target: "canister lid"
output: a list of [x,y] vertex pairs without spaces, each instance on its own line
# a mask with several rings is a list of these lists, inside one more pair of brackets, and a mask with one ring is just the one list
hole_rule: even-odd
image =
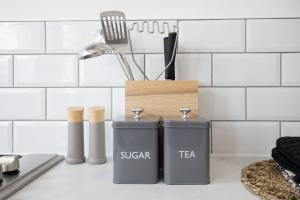
[[182,127],[199,128],[210,128],[210,122],[204,118],[191,118],[187,119],[177,118],[173,117],[175,118],[165,118],[163,122],[163,126],[166,127]]
[[146,117],[139,119],[135,119],[131,116],[129,117],[122,117],[117,119],[113,121],[113,128],[158,128],[160,124],[160,118],[158,117]]

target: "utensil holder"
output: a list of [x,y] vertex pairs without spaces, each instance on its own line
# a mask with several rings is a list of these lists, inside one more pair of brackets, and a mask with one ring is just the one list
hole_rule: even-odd
[[174,81],[170,80],[164,80],[160,81],[125,81],[125,115],[131,115],[131,108],[143,108],[144,110],[141,116],[180,116],[180,112],[179,114],[177,110],[183,107],[188,107],[192,109],[190,116],[195,118],[198,114],[198,82],[194,80],[178,80]]

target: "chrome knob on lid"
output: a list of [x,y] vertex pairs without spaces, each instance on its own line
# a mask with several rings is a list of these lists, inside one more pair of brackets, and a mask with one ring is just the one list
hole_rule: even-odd
[[135,108],[131,110],[134,114],[135,114],[133,118],[136,119],[141,119],[142,118],[141,113],[145,110],[141,108]]
[[180,108],[179,110],[182,114],[181,118],[184,119],[189,119],[189,118],[188,114],[192,111],[191,110],[190,108]]

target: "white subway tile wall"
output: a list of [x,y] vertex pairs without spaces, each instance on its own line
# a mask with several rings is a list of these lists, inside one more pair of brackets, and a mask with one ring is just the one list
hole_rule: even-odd
[[13,85],[13,57],[11,56],[0,56],[0,87],[12,87]]
[[[15,121],[13,127],[14,125],[14,152],[21,153],[52,153],[65,154],[67,150],[67,134],[68,130],[66,121]],[[107,154],[111,156],[112,154],[112,134],[111,121],[107,121],[105,124],[106,140],[106,144]],[[89,143],[89,126],[88,122],[84,122],[84,136],[85,150],[85,154],[88,155]],[[11,137],[3,137],[4,141],[12,141],[11,136],[11,132],[9,132]],[[8,147],[5,146],[10,152],[11,148],[9,145]],[[11,130],[11,127],[7,127],[7,132]],[[0,129],[2,128],[2,124],[0,122]],[[32,138],[34,138],[34,143],[32,142]],[[3,142],[4,145],[8,145],[7,144]],[[3,123],[3,128],[5,128],[4,125]]]
[[179,54],[177,55],[176,64],[176,79],[183,80],[197,80],[200,87],[201,86],[211,86],[211,74],[212,76],[211,69],[211,63],[212,65],[211,59],[211,55],[209,54]]
[[67,138],[67,122],[59,121],[15,121],[13,127],[14,125],[14,151],[20,153],[37,153],[35,152],[44,153],[62,153],[66,152]]
[[283,136],[300,137],[300,122],[282,122],[281,125],[281,135]]
[[213,154],[225,154],[232,155],[236,154],[253,155],[263,155],[270,156],[270,150],[273,148],[277,138],[280,136],[279,131],[279,122],[213,122],[212,128],[213,132],[212,137],[212,144],[213,148],[212,150]]
[[247,118],[250,120],[300,120],[300,88],[247,88]]
[[32,120],[30,119],[39,120],[45,120],[45,115],[45,89],[41,88],[36,89],[30,88],[18,89],[20,88],[0,88],[0,120],[13,120],[24,119]]
[[180,33],[179,36],[179,51],[182,52],[243,52],[245,49],[245,21],[243,20],[196,20],[194,21],[180,21],[179,24]]
[[280,54],[255,54],[249,53],[251,54],[217,54],[213,56],[213,61],[214,65],[213,72],[214,76],[213,84],[216,86],[280,86]]
[[84,115],[84,119],[88,120],[88,111],[87,113],[88,108],[101,105],[105,107],[105,119],[111,119],[111,88],[48,88],[47,91],[47,119],[52,120],[58,119],[63,120],[67,120],[67,108],[75,106],[83,106],[85,109]]
[[12,122],[8,121],[1,121],[0,124],[0,152],[3,153],[12,153],[12,141],[13,143],[12,134]]
[[78,60],[77,55],[15,55],[14,58],[14,75],[15,87],[59,87],[78,86]]
[[95,42],[101,29],[101,23],[96,21],[61,21],[59,22],[46,22],[46,44],[47,48],[46,49],[47,53],[78,53],[78,51],[82,49],[86,46],[93,42]]
[[125,115],[125,89],[123,88],[113,88],[112,91],[112,109],[113,107],[112,114],[113,114],[112,118],[113,120]]
[[287,86],[300,86],[300,75],[299,77],[300,71],[300,53],[288,53],[286,54],[282,54],[282,85]]
[[294,52],[300,51],[300,40],[299,36],[300,32],[300,19],[287,19],[289,20],[281,19],[264,19],[260,20],[247,20],[247,40],[246,38],[247,46],[247,51],[252,52]]
[[[300,27],[300,18],[290,19],[228,19],[170,20],[171,26],[178,24],[180,29],[178,52],[176,60],[176,79],[194,79],[199,81],[199,115],[212,121],[212,154],[248,155],[269,155],[276,139],[281,136],[300,136]],[[12,152],[25,153],[66,153],[66,140],[67,132],[66,119],[67,113],[66,108],[72,106],[105,106],[107,153],[112,156],[112,120],[124,114],[125,97],[124,83],[126,79],[115,55],[107,55],[92,59],[78,61],[78,51],[97,39],[101,26],[100,21],[65,21],[10,22],[0,22],[0,153]],[[132,31],[131,36],[135,56],[138,63],[152,79],[164,69],[163,38],[167,34],[151,34]],[[130,55],[126,55],[137,80],[144,80],[143,76],[134,65]],[[88,150],[88,122],[85,121],[85,134],[86,154]],[[120,47],[124,52],[128,52],[128,47]],[[132,27],[132,22],[128,22],[128,27]],[[89,119],[85,114],[85,120]]]
[[36,53],[45,53],[45,27],[44,22],[0,22],[0,53],[7,54]]
[[214,120],[245,120],[245,88],[199,88],[199,116],[207,119]]

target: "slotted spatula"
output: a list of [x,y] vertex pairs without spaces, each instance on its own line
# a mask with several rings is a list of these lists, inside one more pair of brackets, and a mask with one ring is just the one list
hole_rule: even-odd
[[[100,18],[102,26],[102,29],[104,37],[106,43],[110,45],[115,45],[128,44],[127,31],[125,19],[125,15],[123,12],[119,11],[105,11],[100,14]],[[134,78],[131,69],[125,56],[121,53],[119,55],[123,61],[126,69],[126,73],[129,77],[130,80],[134,80]]]
[[100,17],[103,30],[104,37],[107,44],[128,44],[127,30],[126,25],[125,17],[125,13],[124,13],[120,11],[105,11],[100,14]]
[[[105,11],[100,14],[100,18],[102,26],[102,29],[104,37],[106,43],[110,45],[118,45],[116,46],[124,45],[128,45],[128,35],[127,31],[125,13],[120,11]],[[131,69],[125,56],[121,53],[120,54],[120,55],[124,63],[129,76],[131,77],[131,80],[133,80],[133,75]],[[138,64],[133,55],[132,48],[130,45],[131,52],[131,56],[135,64],[139,70],[144,76],[145,78],[149,80],[145,73]]]

